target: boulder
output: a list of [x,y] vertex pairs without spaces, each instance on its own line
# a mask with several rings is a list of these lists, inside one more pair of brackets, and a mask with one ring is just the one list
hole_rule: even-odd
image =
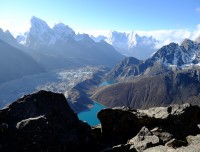
[[189,145],[197,145],[197,143],[200,147],[200,134],[199,134],[195,136],[191,136],[191,135],[186,137],[186,139]]
[[163,144],[173,138],[180,140],[184,140],[189,135],[197,135],[200,131],[197,125],[200,123],[200,107],[187,104],[181,105],[172,105],[168,107],[158,107],[152,108],[145,110],[135,110],[124,108],[103,109],[98,113],[98,117],[101,123],[102,127],[102,136],[104,140],[112,144],[116,145],[121,143],[125,144],[129,140],[137,135],[137,134],[144,125],[151,130],[157,127],[163,129],[159,136],[163,136]]
[[160,140],[162,144],[164,144],[171,140],[172,138],[173,140],[173,135],[167,132],[164,132],[162,129],[162,128],[157,127],[151,130],[152,134],[158,136],[158,137]]
[[79,120],[76,114],[72,111],[67,102],[63,94],[54,93],[46,91],[40,91],[29,95],[26,95],[11,104],[0,111],[0,151],[4,152],[27,151],[50,151],[59,151],[57,152],[66,151],[70,151],[87,150],[93,148],[93,141],[91,135],[91,127],[87,124]]
[[[178,148],[176,148],[165,146],[160,146],[162,145],[158,146],[149,148],[143,151],[146,152],[199,152],[200,150],[200,136],[199,134],[195,136],[189,136],[186,138],[189,145],[185,146],[182,146]],[[174,139],[173,141],[175,141]]]
[[166,146],[176,148],[184,146],[187,146],[187,142],[185,141],[174,139],[171,140],[164,145]]
[[152,147],[156,146],[160,144],[160,140],[157,136],[152,134],[151,131],[147,130],[149,129],[145,127],[142,127],[140,131],[134,138],[130,139],[128,143],[131,144],[135,145],[134,146],[137,150],[138,151],[140,152],[145,150],[146,149],[150,147]]

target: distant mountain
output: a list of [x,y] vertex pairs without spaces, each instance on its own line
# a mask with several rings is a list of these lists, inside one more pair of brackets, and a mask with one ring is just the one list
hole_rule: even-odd
[[[142,74],[149,75],[154,75],[176,69],[188,68],[191,66],[198,66],[200,62],[200,43],[195,42],[188,39],[185,39],[179,47],[179,45],[175,43],[171,43],[168,45],[164,46],[157,51],[153,56],[144,61],[136,62],[139,64],[133,64],[130,57],[125,59],[120,63],[108,74],[107,78],[110,79],[115,79],[123,76],[127,77],[132,76],[137,76]],[[129,63],[124,64],[122,63],[127,62]],[[131,73],[129,72],[132,71]]]
[[53,28],[49,27],[46,22],[36,17],[31,17],[31,26],[30,30],[23,35],[17,36],[18,43],[22,44],[27,48],[31,49],[33,51],[27,51],[33,58],[43,65],[46,69],[68,68],[89,65],[101,65],[109,67],[112,67],[124,57],[115,50],[112,46],[105,42],[95,42],[86,34],[78,34],[76,35],[74,31],[68,26],[61,23],[56,24]]
[[11,44],[15,44],[18,42],[16,40],[8,30],[4,32],[0,27],[0,39],[6,42],[7,43],[13,45]]
[[199,101],[200,85],[200,43],[195,42],[188,39],[185,39],[180,46],[175,43],[171,43],[161,48],[150,58],[144,61],[141,61],[135,58],[131,57],[126,58],[117,65],[112,70],[106,77],[107,80],[117,80],[119,83],[111,85],[107,87],[102,88],[93,95],[93,100],[97,101],[101,103],[106,106],[112,107],[117,106],[122,106],[122,105],[134,108],[148,108],[154,106],[166,106],[172,104],[178,104],[188,102],[195,104],[200,105]]
[[0,69],[1,73],[0,78],[0,83],[2,83],[10,80],[19,78],[23,76],[37,74],[43,72],[44,72],[44,70],[42,66],[41,66],[34,60],[28,55],[22,51],[16,48],[1,40],[0,41]]
[[195,64],[199,63],[200,59],[200,44],[191,40],[187,39],[185,39],[180,46],[178,44],[174,43],[170,43],[170,44],[163,47],[156,52],[152,57],[147,60],[147,62],[153,62],[157,60],[158,60],[166,65],[171,66],[175,65],[176,66],[182,67],[187,66],[191,64]]
[[139,59],[143,60],[148,58],[155,52],[158,41],[153,38],[154,37],[140,36],[136,33],[135,32],[125,33],[115,31],[111,31],[107,37],[104,36],[92,37],[91,38],[96,41],[104,40],[108,43],[112,45],[117,51],[124,55],[129,56],[135,57]]
[[199,43],[200,43],[200,36],[196,38],[195,41]]
[[196,105],[200,105],[200,95],[199,97],[200,89],[200,74],[199,76],[200,70],[198,69],[194,69],[192,70],[183,70],[176,72],[170,72],[158,75],[145,77],[140,77],[128,82],[119,83],[107,86],[100,89],[92,96],[92,99],[108,107],[122,106],[134,108],[141,108],[143,109],[155,106],[165,106],[173,104],[191,103]]
[[62,23],[58,23],[57,25],[56,23],[52,29],[54,33],[54,36],[55,34],[57,40],[61,41],[65,41],[65,43],[68,39],[73,38],[76,36],[75,32],[68,26]]
[[111,72],[107,74],[106,79],[111,80],[118,78],[121,78],[126,77],[124,78],[131,76],[136,76],[140,74],[141,73],[140,70],[139,65],[140,65],[144,62],[133,57],[127,57],[123,60],[113,68]]

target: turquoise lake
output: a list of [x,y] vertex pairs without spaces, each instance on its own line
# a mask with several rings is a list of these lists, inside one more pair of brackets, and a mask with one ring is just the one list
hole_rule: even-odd
[[78,114],[78,118],[83,121],[85,121],[91,126],[95,126],[99,124],[100,124],[100,122],[98,118],[97,117],[97,113],[101,110],[105,108],[106,107],[96,102],[94,102],[94,105],[92,109],[85,111],[82,112]]
[[[100,122],[98,118],[97,117],[97,113],[101,110],[105,108],[106,108],[106,107],[96,102],[94,102],[94,104],[93,108],[89,109],[91,110],[84,111],[78,114],[78,118],[83,121],[85,121],[91,126],[95,126],[99,124],[100,124]],[[106,82],[102,82],[100,85],[99,83],[99,87],[101,87],[109,85],[115,83],[112,81],[104,81]]]
[[100,82],[99,87],[101,87],[106,86],[114,83],[114,81],[105,81],[101,83]]

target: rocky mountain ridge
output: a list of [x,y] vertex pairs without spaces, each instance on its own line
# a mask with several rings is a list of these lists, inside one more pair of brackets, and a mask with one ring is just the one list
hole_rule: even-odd
[[105,87],[100,88],[94,95],[93,93],[92,99],[108,107],[123,106],[134,108],[143,108],[141,109],[157,106],[167,106],[173,104],[180,104],[188,102],[196,105],[200,105],[199,101],[200,97],[199,94],[200,92],[199,69],[195,69],[191,70],[184,70],[173,72],[173,71],[166,73],[153,76],[139,77],[134,79],[130,81],[113,84]]
[[60,152],[85,151],[98,152],[102,151],[107,152],[113,152],[117,151],[132,152],[153,151],[155,149],[158,151],[162,151],[162,149],[169,149],[172,151],[189,151],[192,149],[198,151],[200,150],[199,143],[199,135],[200,131],[199,127],[200,121],[200,108],[189,104],[177,105],[172,105],[168,107],[156,107],[144,110],[135,109],[131,109],[123,107],[119,107],[111,109],[105,109],[100,111],[97,116],[102,124],[96,127],[92,127],[78,119],[77,115],[71,110],[63,94],[44,91],[40,91],[23,97],[8,106],[0,110],[0,149],[2,152],[13,151],[20,151],[24,152],[29,151],[47,151],[51,152],[56,151]]
[[75,33],[71,28],[66,25],[65,25],[62,23],[55,24],[53,28],[50,28],[46,22],[34,16],[33,16],[30,21],[31,25],[30,29],[23,35],[20,35],[16,38],[18,42],[26,46],[26,47],[37,48],[39,44],[40,45],[52,45],[56,43],[56,41],[61,41],[65,42],[69,39],[75,37],[76,34]]
[[185,39],[179,47],[179,45],[175,43],[171,43],[168,45],[164,46],[161,48],[156,52],[155,52],[153,56],[144,61],[137,62],[137,64],[131,61],[134,60],[138,60],[131,57],[127,58],[122,61],[118,65],[114,67],[112,71],[108,74],[107,79],[117,79],[121,77],[127,77],[131,76],[131,77],[135,76],[144,75],[156,75],[162,73],[168,72],[169,71],[183,69],[192,68],[195,66],[199,67],[200,55],[199,57],[200,51],[200,43],[187,39]]

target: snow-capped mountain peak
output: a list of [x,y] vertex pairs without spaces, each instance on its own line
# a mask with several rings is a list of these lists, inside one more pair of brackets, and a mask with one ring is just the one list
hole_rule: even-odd
[[106,42],[112,45],[116,48],[119,49],[123,49],[121,48],[126,49],[128,48],[128,43],[127,45],[128,38],[126,33],[124,32],[125,33],[115,31],[111,31],[108,36],[106,40]]
[[[149,37],[145,36],[141,36],[137,34],[137,33],[133,31],[129,32],[123,32],[111,31],[106,38],[102,36],[100,37],[108,43],[112,45],[118,52],[127,56],[131,56],[135,57],[139,59],[146,59],[148,58],[155,52],[158,41],[156,40],[151,36]],[[95,39],[95,42],[97,38],[92,37],[94,41]],[[99,37],[98,40],[99,41],[100,41]]]
[[62,23],[58,23],[57,25],[56,23],[52,29],[54,32],[57,39],[65,41],[70,37],[74,37],[75,35],[75,31],[74,33],[73,29],[66,25]]
[[33,16],[30,21],[31,24],[30,33],[34,35],[42,35],[47,32],[51,31],[51,29],[46,22],[34,16]]
[[[31,25],[30,29],[27,35],[27,38],[25,35],[24,38],[27,41],[24,44],[27,46],[34,48],[37,48],[42,45],[50,45],[55,43],[56,42],[55,35],[53,31],[48,25],[46,22],[34,16],[33,16],[30,21]],[[22,40],[24,39],[22,38],[21,38]]]
[[78,34],[76,35],[72,28],[62,23],[61,22],[54,25],[53,28],[50,28],[46,22],[34,16],[33,16],[30,21],[31,22],[31,26],[28,32],[26,32],[22,35],[18,35],[16,39],[17,39],[18,43],[20,43],[28,47],[35,48],[33,49],[39,48],[45,46],[53,45],[57,43],[58,42],[63,44],[70,39],[72,39],[76,41],[83,41],[81,40],[88,41],[94,41],[86,34]]
[[138,35],[134,32],[133,31],[129,33],[128,36],[128,48],[133,48],[135,45],[136,47],[137,41],[136,39]]
[[168,45],[164,46],[157,51],[152,57],[151,60],[158,60],[166,65],[171,66],[176,66],[183,67],[183,68],[193,64],[196,64],[200,62],[200,55],[199,57],[200,51],[200,44],[195,42],[188,39],[185,39],[179,47],[179,45],[175,43],[171,43]]

